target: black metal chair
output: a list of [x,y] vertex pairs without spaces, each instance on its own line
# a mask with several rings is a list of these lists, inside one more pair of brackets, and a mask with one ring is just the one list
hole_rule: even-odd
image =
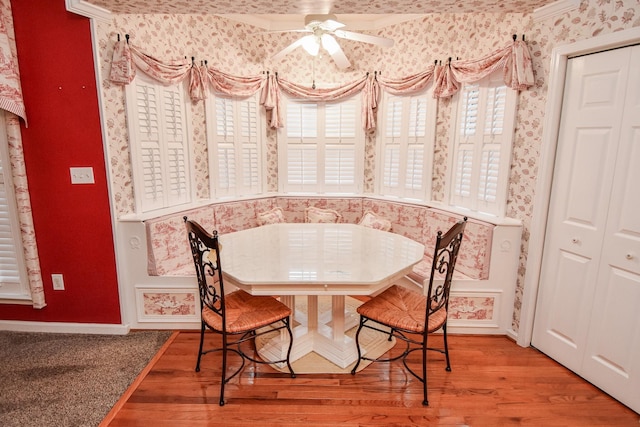
[[[392,286],[363,304],[357,310],[360,315],[360,322],[355,338],[358,351],[358,361],[350,373],[355,374],[361,360],[377,362],[389,362],[401,359],[406,369],[423,384],[423,405],[428,405],[427,392],[427,350],[434,350],[446,355],[446,371],[451,371],[447,339],[447,318],[449,297],[453,273],[467,220],[466,216],[463,221],[458,222],[443,235],[442,231],[438,231],[434,253],[429,284],[426,295],[397,285]],[[402,354],[394,357],[373,359],[363,356],[359,339],[363,327],[389,334],[389,341],[394,337],[405,342],[406,346]],[[422,351],[422,373],[418,375],[407,363],[407,356],[414,351]],[[427,346],[428,335],[441,329],[443,333],[444,348],[431,348]],[[391,330],[382,330],[383,325]]]
[[[293,341],[293,337],[289,319],[292,313],[291,309],[273,297],[267,296],[254,296],[240,289],[225,295],[224,283],[220,258],[220,249],[217,230],[210,235],[198,223],[188,220],[186,216],[184,218],[195,266],[199,288],[201,315],[201,332],[198,356],[195,370],[199,373],[201,359],[204,354],[215,351],[222,351],[222,373],[219,405],[224,406],[224,386],[243,369],[246,359],[256,363],[275,364],[287,364],[291,377],[296,378],[289,360]],[[289,335],[289,344],[285,360],[267,361],[256,358],[256,338],[262,335],[286,329]],[[203,350],[205,332],[207,328],[215,333],[220,334],[222,339],[222,347]],[[229,351],[241,356],[242,364],[231,375],[227,375],[227,358]],[[252,343],[254,356],[249,355],[241,346]]]

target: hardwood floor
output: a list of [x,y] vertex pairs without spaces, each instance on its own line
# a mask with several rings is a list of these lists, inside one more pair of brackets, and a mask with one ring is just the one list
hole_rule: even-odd
[[[450,335],[451,372],[446,372],[443,355],[431,352],[428,359],[429,407],[422,407],[421,383],[407,373],[400,362],[372,364],[354,376],[349,374],[301,375],[294,379],[265,365],[248,365],[226,388],[226,406],[218,406],[220,354],[215,352],[204,357],[200,374],[194,371],[199,334],[194,332],[180,332],[173,335],[169,343],[149,365],[100,426],[152,426],[156,427],[205,426],[411,426],[437,425],[446,426],[495,426],[518,425],[541,426],[640,426],[640,416],[533,348],[522,348],[506,337]],[[218,340],[210,333],[209,344],[214,345]],[[233,364],[239,360],[234,356],[229,361]]]

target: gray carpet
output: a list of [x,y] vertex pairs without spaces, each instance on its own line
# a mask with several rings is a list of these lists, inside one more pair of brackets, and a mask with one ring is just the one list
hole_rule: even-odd
[[171,335],[171,331],[138,331],[123,335],[99,335],[32,333],[0,331],[0,427],[97,426],[130,385]]

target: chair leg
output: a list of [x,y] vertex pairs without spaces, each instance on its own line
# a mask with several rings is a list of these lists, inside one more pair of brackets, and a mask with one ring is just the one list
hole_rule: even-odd
[[450,372],[451,370],[449,354],[448,348],[447,333],[447,328],[446,321],[443,326],[443,331],[444,349],[446,361],[446,371]]
[[361,350],[359,342],[359,336],[362,329],[364,325],[365,320],[361,315],[360,318],[359,326],[355,335],[355,339],[357,350],[358,355],[356,364],[353,368],[351,372],[352,375],[355,375],[357,369],[362,359],[361,360],[362,353],[361,355]]
[[200,371],[200,365],[202,354],[204,337],[205,329],[205,323],[201,321],[201,334],[199,348],[198,356],[195,371],[198,372]]
[[290,363],[290,357],[292,349],[293,341],[293,334],[290,326],[289,319],[290,318],[287,318],[282,321],[285,323],[289,336],[290,340],[289,346],[287,352],[287,356],[286,361],[288,368],[290,372],[291,378],[295,378],[296,376],[295,372],[294,372]]
[[224,401],[224,390],[227,379],[226,380],[227,358],[227,338],[226,333],[222,333],[222,363],[221,384],[219,404],[220,406],[224,406],[225,402]]
[[423,344],[422,349],[422,367],[423,389],[423,400],[422,404],[425,406],[428,406],[427,389],[427,333],[425,333],[422,343]]

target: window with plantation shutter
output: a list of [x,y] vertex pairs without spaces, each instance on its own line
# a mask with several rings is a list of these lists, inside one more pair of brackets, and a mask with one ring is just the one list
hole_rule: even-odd
[[217,197],[252,195],[263,193],[263,164],[262,149],[264,138],[263,130],[266,124],[260,110],[258,95],[252,97],[240,99],[217,96],[207,98],[205,103],[207,114],[207,135],[209,143],[209,163],[211,167],[210,181],[210,187]]
[[451,205],[498,216],[505,215],[508,180],[514,131],[514,122],[516,107],[516,92],[506,87],[503,82],[500,73],[494,73],[479,82],[464,84],[457,96],[457,117],[455,121],[453,153],[451,167],[451,176],[448,182],[449,201]]
[[132,153],[132,159],[136,205],[138,212],[147,212],[188,203],[192,200],[189,139],[187,129],[186,105],[183,85],[164,86],[139,74],[131,85],[127,85],[126,94]]
[[[0,299],[14,300],[19,299],[29,299],[31,295],[24,265],[20,228],[18,220],[10,168],[6,139],[0,148]],[[0,131],[4,130],[0,125]]]
[[361,192],[363,177],[364,135],[361,127],[360,112],[360,102],[357,96],[343,101],[328,103],[311,103],[288,100],[286,104],[286,118],[284,127],[279,134],[279,179],[280,191],[287,192],[352,194]]
[[378,140],[379,151],[378,156],[378,191],[381,195],[423,200],[429,200],[431,196],[431,179],[435,133],[436,109],[436,102],[426,91],[420,94],[408,96],[400,96],[384,94],[382,104],[382,110]]

